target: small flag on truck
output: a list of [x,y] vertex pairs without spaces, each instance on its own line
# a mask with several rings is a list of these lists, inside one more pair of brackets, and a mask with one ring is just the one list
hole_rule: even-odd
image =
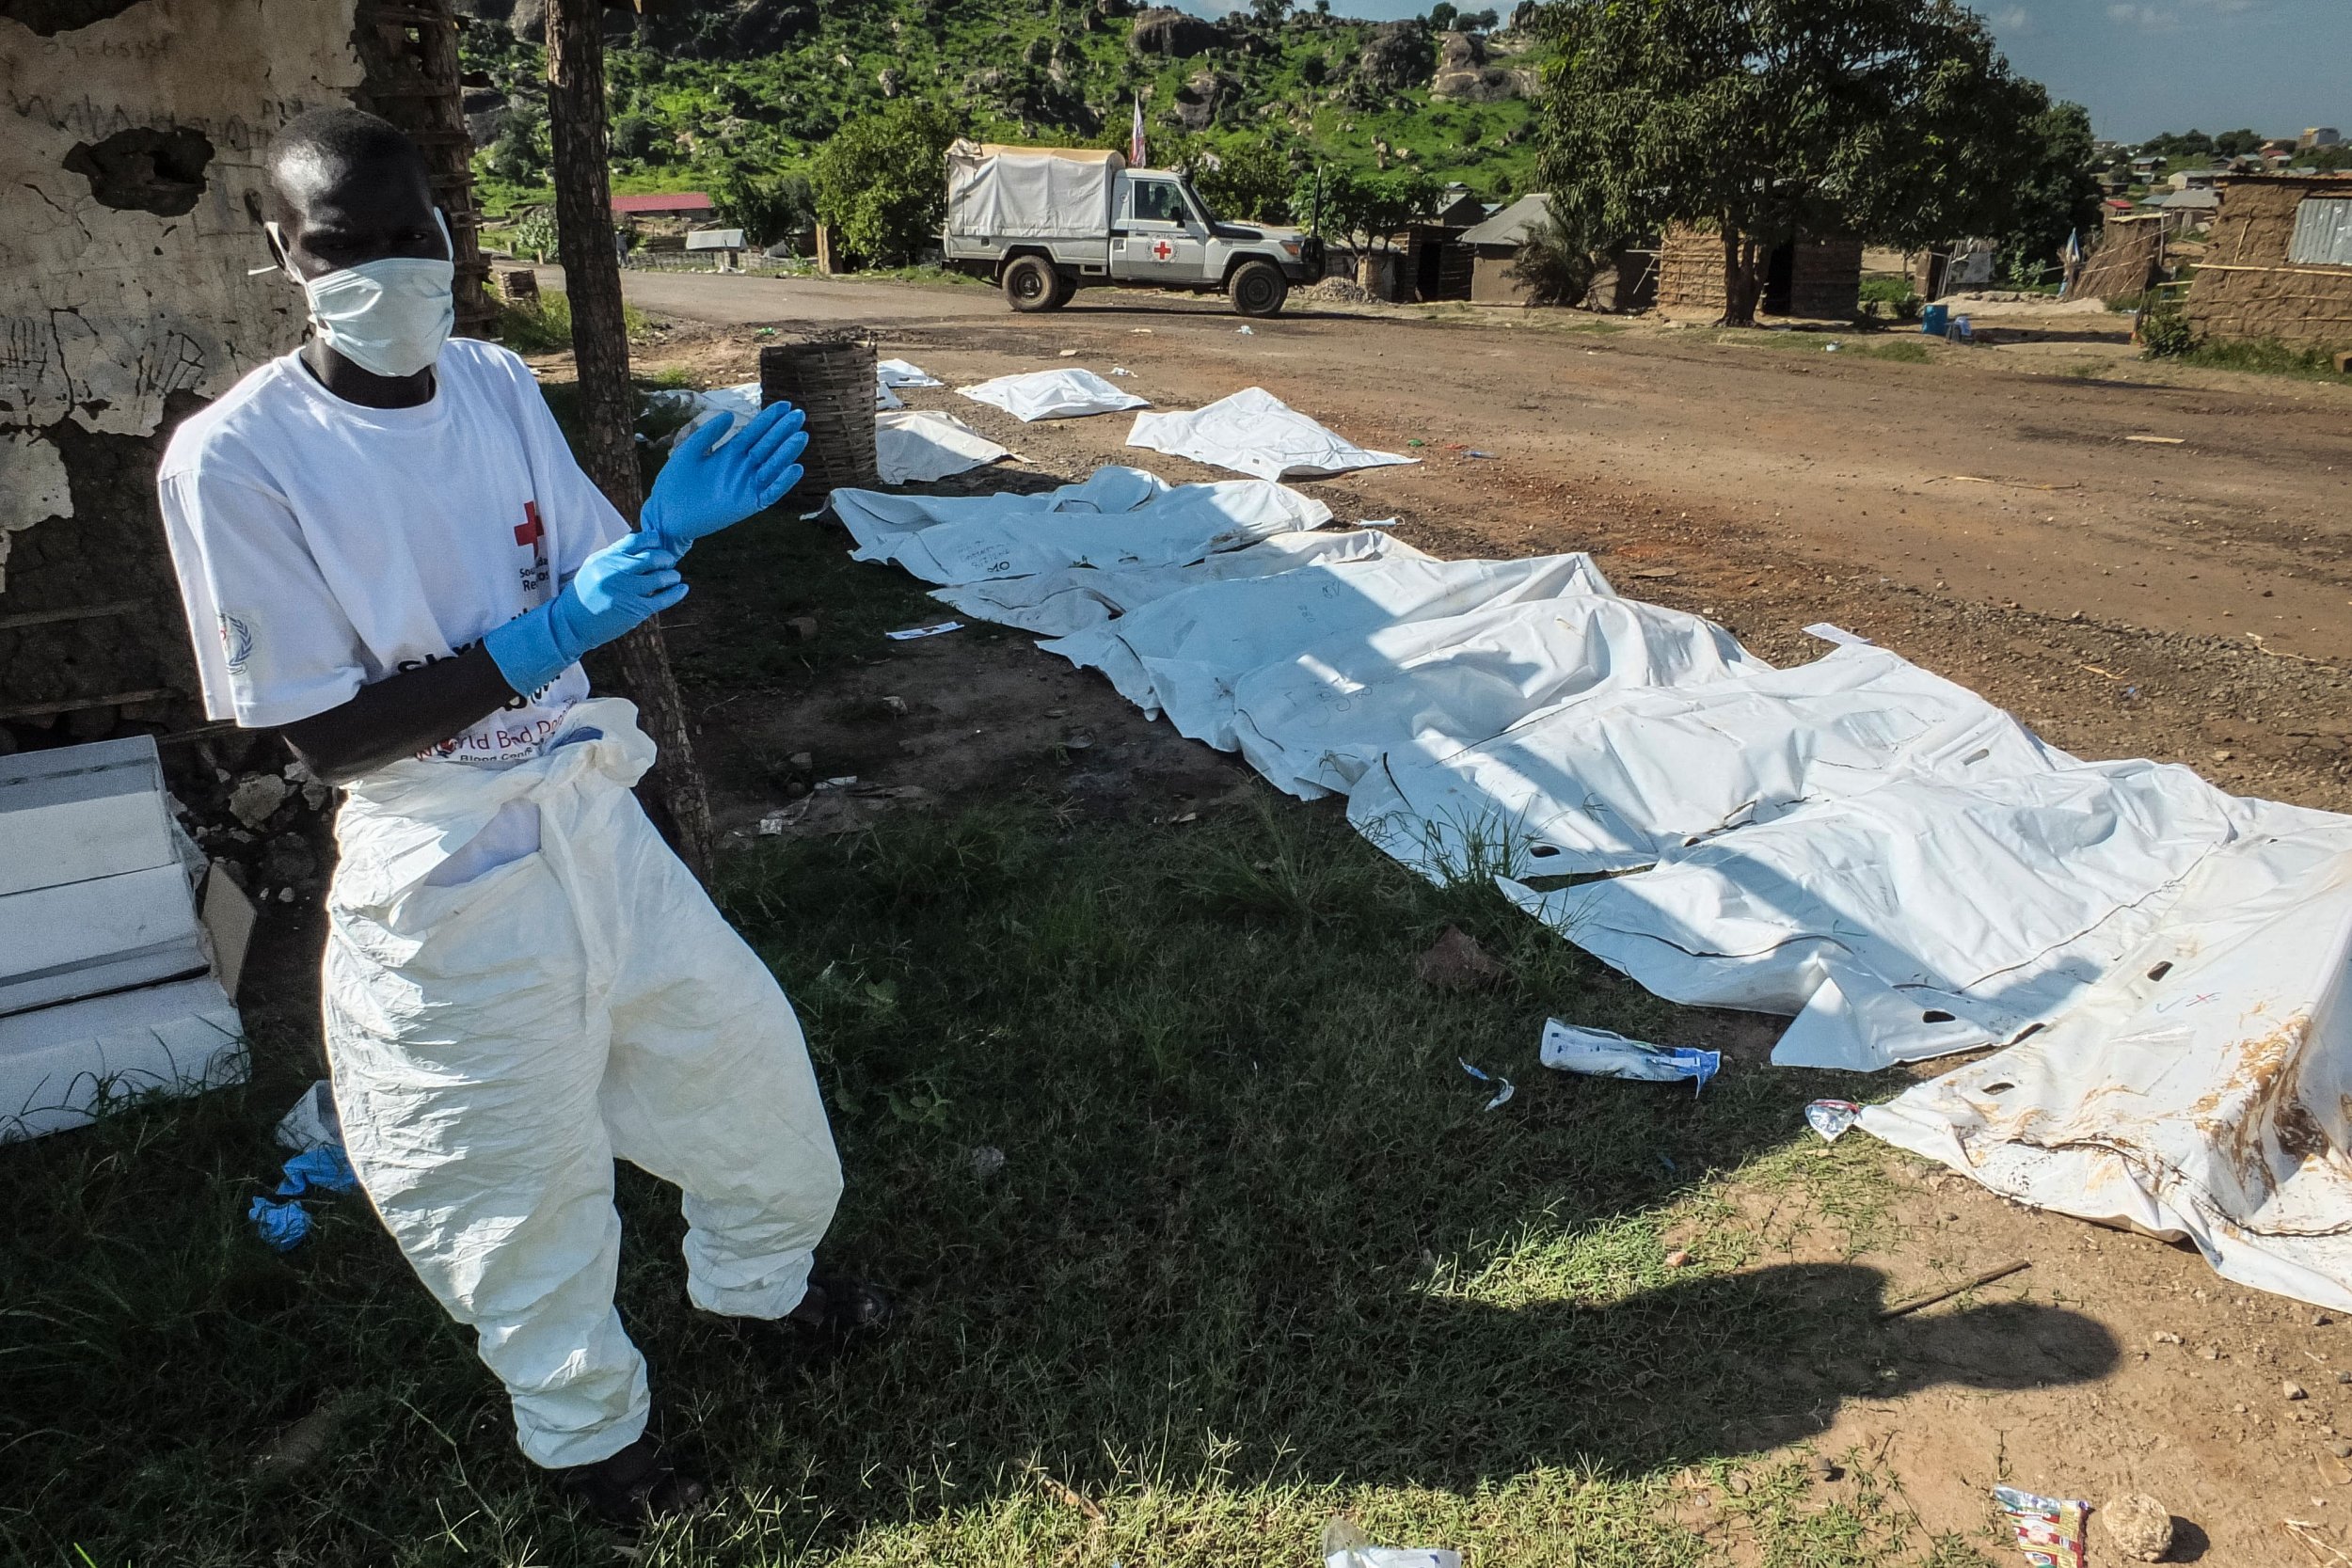
[[1147,166],[1147,152],[1144,120],[1139,96],[1134,101],[1130,149],[1128,161],[1131,166]]

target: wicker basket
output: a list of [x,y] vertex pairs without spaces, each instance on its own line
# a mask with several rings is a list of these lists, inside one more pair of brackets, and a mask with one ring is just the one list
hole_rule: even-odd
[[785,400],[804,410],[808,446],[803,460],[804,477],[793,494],[805,498],[823,496],[840,487],[869,488],[879,484],[876,447],[876,352],[871,341],[828,338],[766,346],[759,353],[759,369],[763,405]]

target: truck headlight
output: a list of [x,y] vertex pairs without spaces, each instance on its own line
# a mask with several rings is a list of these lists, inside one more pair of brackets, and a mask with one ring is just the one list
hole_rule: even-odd
[[1302,254],[1302,241],[1295,239],[1278,242],[1279,247],[1294,260],[1299,259]]

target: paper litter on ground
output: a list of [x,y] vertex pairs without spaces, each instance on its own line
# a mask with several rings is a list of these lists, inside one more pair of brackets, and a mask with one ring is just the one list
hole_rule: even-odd
[[1084,368],[1073,367],[1005,376],[958,389],[959,395],[1001,408],[1025,421],[1078,417],[1148,407],[1149,400],[1120,390],[1103,377]]
[[1181,456],[1269,480],[1290,477],[1327,477],[1368,467],[1418,463],[1419,459],[1359,447],[1285,404],[1263,388],[1250,388],[1196,410],[1137,415],[1126,444]]
[[1008,456],[1010,452],[950,414],[937,410],[899,410],[876,413],[877,468],[882,482],[890,484],[924,483],[961,473]]
[[1135,468],[1109,468],[1044,495],[944,498],[834,492],[862,558],[904,563],[959,612],[1025,627],[1192,736],[1243,754],[1281,789],[1346,795],[1352,824],[1403,863],[1437,879],[1493,879],[1529,914],[1671,1000],[1790,1015],[1775,1062],[1862,1069],[1991,1046],[1996,1053],[1863,1113],[1860,1127],[2040,1207],[2191,1239],[2228,1278],[2352,1312],[2352,1006],[2338,977],[2352,970],[2352,818],[2227,795],[2176,765],[2074,758],[1972,692],[1857,639],[1790,670],[1772,669],[1705,619],[1620,597],[1585,557],[1438,562],[1362,526],[1327,528],[1328,508],[1269,479],[1173,487]]

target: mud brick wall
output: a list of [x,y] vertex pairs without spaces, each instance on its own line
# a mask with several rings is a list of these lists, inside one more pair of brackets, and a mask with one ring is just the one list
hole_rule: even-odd
[[1657,309],[1672,314],[1721,314],[1725,304],[1723,241],[1718,231],[1676,224],[1664,231],[1660,258]]
[[[1801,239],[1794,247],[1788,314],[1793,317],[1847,320],[1858,314],[1863,245],[1858,238]],[[1657,309],[1673,315],[1720,314],[1724,307],[1723,243],[1718,231],[1679,224],[1666,230],[1659,261]]]
[[2352,268],[2290,262],[2289,246],[2299,204],[2307,198],[2352,199],[2352,175],[2330,178],[2260,178],[2220,182],[2221,205],[2186,300],[2185,316],[2199,337],[2224,341],[2275,340],[2295,349],[2352,350]]

